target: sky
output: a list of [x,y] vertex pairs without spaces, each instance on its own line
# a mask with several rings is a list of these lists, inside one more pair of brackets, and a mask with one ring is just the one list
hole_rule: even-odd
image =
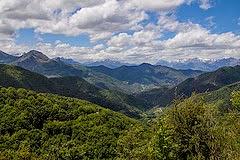
[[216,59],[232,57],[240,58],[240,0],[0,0],[0,50],[11,54],[20,55],[31,50],[39,50],[51,58],[58,57],[72,58],[80,62],[98,61],[108,59],[131,63],[155,63],[160,60],[166,60],[170,61],[183,60],[195,58],[206,59]]

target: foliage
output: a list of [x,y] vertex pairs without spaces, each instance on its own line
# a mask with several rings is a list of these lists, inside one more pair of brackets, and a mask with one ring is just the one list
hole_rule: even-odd
[[149,145],[149,141],[151,140],[151,136],[153,132],[147,127],[145,127],[142,125],[135,125],[135,126],[126,132],[119,138],[117,148],[119,152],[118,157],[120,159],[138,159],[145,160],[152,159],[152,153],[151,148]]
[[130,129],[134,126],[138,124],[138,122],[120,114],[116,113],[93,104],[86,101],[63,97],[50,94],[40,94],[22,89],[7,88],[0,88],[0,153],[1,159],[56,159],[112,159],[118,156],[119,154],[116,148],[122,136]]
[[0,85],[6,87],[12,87],[29,89],[40,92],[45,92],[57,94],[64,96],[73,97],[83,99],[105,107],[113,110],[121,112],[131,117],[140,118],[141,111],[149,105],[144,100],[138,99],[133,96],[123,93],[117,91],[113,91],[106,89],[102,89],[95,86],[89,83],[83,79],[78,77],[68,77],[48,78],[39,74],[35,73],[29,71],[16,66],[4,65],[0,64]]
[[[159,124],[159,128],[153,141],[155,150],[155,157],[158,159],[178,159],[182,160],[189,159],[238,159],[240,155],[239,156],[240,144],[240,115],[237,111],[222,112],[216,104],[211,104],[204,102],[202,96],[198,95],[193,95],[192,97],[181,102],[177,102],[160,117]],[[231,100],[234,105],[239,102],[240,95],[233,91]]]
[[[189,99],[175,101],[172,106],[160,113],[159,117],[142,122],[127,117],[119,113],[108,110],[86,101],[49,94],[40,94],[23,89],[5,88],[0,88],[0,159],[70,159],[114,159],[123,160],[127,159],[140,160],[206,160],[221,159],[238,160],[240,156],[240,122],[239,103],[240,105],[239,83],[237,83],[213,92],[204,94],[192,95]],[[222,110],[222,104],[226,104],[227,110]]]
[[231,101],[233,105],[236,109],[240,111],[240,91],[236,91],[232,93],[232,96]]
[[140,98],[143,97],[148,101],[152,102],[153,105],[157,105],[163,107],[172,103],[174,99],[179,98],[186,98],[191,96],[194,92],[198,93],[202,93],[214,91],[220,89],[220,88],[240,81],[240,65],[233,67],[224,67],[217,70],[213,72],[210,72],[202,74],[194,78],[191,78],[187,79],[176,86],[172,88],[168,89],[162,89],[164,88],[156,89],[151,91],[143,92],[136,96]]

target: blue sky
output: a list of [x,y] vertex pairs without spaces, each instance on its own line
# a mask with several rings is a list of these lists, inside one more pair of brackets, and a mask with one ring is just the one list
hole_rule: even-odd
[[161,59],[172,60],[196,58],[209,59],[218,59],[224,57],[240,57],[240,1],[236,0],[174,0],[170,1],[166,0],[131,0],[121,1],[113,0],[85,1],[81,2],[73,0],[68,1],[60,0],[52,2],[43,0],[41,4],[36,0],[29,1],[25,0],[20,1],[14,0],[12,4],[1,1],[0,8],[0,22],[1,50],[13,54],[26,52],[32,49],[40,50],[50,57],[60,56],[75,59],[79,61],[93,61],[107,59],[138,63],[145,62],[154,63]]
[[56,41],[60,41],[64,43],[68,43],[75,46],[91,46],[88,35],[86,34],[81,34],[77,36],[67,36],[63,34],[56,34],[46,33],[41,34],[34,32],[34,29],[32,28],[27,28],[25,29],[21,29],[17,31],[17,36],[15,40],[17,44],[22,44],[26,45],[33,46],[39,41],[42,41],[48,43],[55,43]]
[[195,3],[194,5],[188,6],[190,5],[185,5],[181,6],[177,12],[177,16],[180,20],[185,21],[189,20],[195,23],[198,23],[203,25],[204,26],[208,26],[208,24],[206,20],[208,17],[213,17],[213,22],[215,23],[215,27],[211,28],[213,32],[219,33],[226,32],[231,32],[231,31],[238,34],[240,33],[240,27],[238,24],[238,20],[240,16],[240,1],[236,0],[214,0],[216,1],[212,1],[212,5],[214,6],[207,10],[203,10]]

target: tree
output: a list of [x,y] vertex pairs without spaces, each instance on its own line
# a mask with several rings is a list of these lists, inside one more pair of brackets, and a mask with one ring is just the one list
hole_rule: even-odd
[[233,106],[239,111],[240,111],[240,91],[235,91],[233,92],[232,92],[231,96],[231,100],[230,100]]
[[220,151],[221,149],[219,145],[218,146],[220,139],[214,130],[214,128],[217,124],[217,118],[218,112],[215,106],[205,104],[203,100],[194,94],[191,98],[187,99],[182,102],[175,103],[172,108],[165,113],[164,117],[164,121],[161,122],[160,128],[157,134],[158,136],[158,143],[157,147],[158,153],[158,159],[183,159],[181,160],[190,159],[216,159],[220,157]]

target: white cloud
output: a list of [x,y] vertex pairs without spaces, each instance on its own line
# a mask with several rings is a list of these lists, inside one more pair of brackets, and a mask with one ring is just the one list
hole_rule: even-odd
[[99,44],[95,46],[94,45],[93,49],[99,51],[97,50],[101,50],[105,48],[105,47],[103,44]]
[[166,17],[161,17],[159,23],[162,24],[163,28],[177,33],[176,36],[171,39],[164,41],[166,47],[171,48],[181,48],[179,47],[186,48],[207,48],[207,49],[211,48],[215,49],[218,48],[233,49],[237,48],[240,49],[240,36],[234,34],[230,32],[218,34],[214,34],[210,32],[210,31],[198,24],[194,24],[190,22],[181,23],[176,20],[172,18]]
[[215,28],[216,27],[216,23],[214,21],[215,17],[214,16],[210,16],[206,18],[205,21],[209,24],[207,24],[209,28]]
[[84,8],[80,10],[70,18],[70,24],[72,24],[78,27],[83,29],[88,28],[95,27],[95,26],[100,24],[104,22],[102,21],[107,21],[107,20],[112,18],[119,10],[119,2],[115,0],[109,0],[109,1],[104,3],[104,4],[92,7],[86,8]]
[[156,9],[162,11],[172,9],[184,3],[186,0],[176,0],[170,1],[166,0],[160,1],[153,0],[149,1],[143,0],[127,0],[123,1],[115,0],[97,0],[99,1],[91,0],[60,0],[56,1],[42,0],[12,0],[10,1],[0,0],[0,17],[2,21],[7,21],[7,25],[14,28],[15,31],[21,28],[34,28],[37,32],[72,35],[78,35],[82,33],[89,33],[94,40],[99,38],[94,38],[94,34],[102,35],[111,32],[118,32],[130,29],[134,30],[139,29],[138,23],[147,18],[145,11],[149,9]]
[[93,43],[100,40],[107,39],[111,37],[113,33],[109,32],[103,32],[99,33],[94,33],[90,34],[90,41]]
[[1,40],[0,38],[0,50],[1,50],[5,52],[10,54],[17,55],[21,54],[30,50],[30,47],[25,45],[15,44],[13,40],[9,39],[11,40]]
[[157,39],[159,35],[158,35],[159,33],[153,31],[149,31],[141,30],[143,31],[135,32],[133,35],[133,40],[132,38],[133,43],[140,46],[141,45],[146,45],[150,43],[156,39]]
[[110,46],[117,47],[124,47],[128,46],[131,39],[131,36],[126,33],[121,33],[118,35],[113,37],[109,40],[107,44]]
[[212,7],[211,0],[200,0],[200,6],[198,6],[202,9],[206,10]]
[[[175,16],[168,16],[178,7],[184,4],[190,4],[193,2],[199,3],[199,7],[205,10],[211,8],[212,4],[210,0],[97,0],[59,0],[55,1],[45,0],[28,0],[14,0],[8,1],[4,0],[0,0],[0,49],[12,53],[22,53],[32,49],[36,49],[41,51],[51,57],[61,56],[76,59],[80,61],[99,60],[112,58],[118,60],[127,61],[136,63],[145,62],[155,62],[162,58],[167,59],[204,58],[212,58],[227,57],[231,56],[240,57],[240,36],[230,32],[215,34],[199,24],[195,24],[189,21],[183,22],[178,21]],[[41,33],[63,34],[70,36],[76,36],[82,34],[88,34],[93,47],[83,47],[75,46],[59,41],[55,43],[45,43],[41,38]],[[40,42],[34,46],[18,45],[14,43],[15,32],[22,28],[33,28],[39,36]],[[142,26],[140,22],[149,18],[147,11],[156,12],[159,17],[157,24],[148,23]],[[164,37],[165,32],[173,34],[173,37]],[[212,22],[211,16],[207,21]]]
[[173,9],[187,2],[186,0],[131,0],[130,3],[132,5],[141,9],[152,10],[157,10],[164,11]]

